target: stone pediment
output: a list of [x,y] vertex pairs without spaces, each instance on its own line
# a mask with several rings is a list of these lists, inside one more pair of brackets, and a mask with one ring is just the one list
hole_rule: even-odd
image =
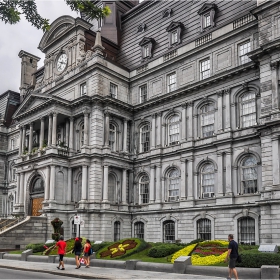
[[140,46],[143,46],[149,43],[150,43],[154,44],[155,40],[152,38],[144,37],[139,43]]
[[169,26],[167,27],[166,31],[169,32],[173,30],[178,28],[178,27],[182,29],[184,26],[181,22],[171,22]]
[[22,103],[17,110],[14,115],[14,118],[16,118],[22,114],[26,113],[30,111],[35,110],[45,103],[49,102],[52,98],[52,96],[46,95],[34,94],[30,94]]
[[214,4],[205,4],[198,10],[198,14],[201,15],[211,10],[212,9],[216,10],[214,9],[216,9],[216,5]]

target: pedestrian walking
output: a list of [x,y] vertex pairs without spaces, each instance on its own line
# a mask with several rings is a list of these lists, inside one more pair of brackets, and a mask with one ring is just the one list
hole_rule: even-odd
[[67,245],[65,241],[64,240],[63,236],[60,236],[59,240],[56,244],[56,245],[58,248],[59,262],[59,266],[56,268],[60,269],[60,266],[62,266],[61,270],[65,270],[63,259],[64,256],[66,252],[66,247]]
[[238,276],[237,271],[235,267],[236,265],[236,261],[238,257],[238,246],[237,242],[233,240],[233,234],[229,234],[228,237],[228,241],[229,241],[227,257],[226,256],[225,262],[229,261],[228,269],[229,273],[228,280],[231,280],[232,274],[233,273],[236,280],[238,280]]
[[76,267],[75,269],[79,269],[81,266],[79,258],[82,252],[82,245],[81,241],[79,237],[76,237],[75,240],[73,251],[75,255]]
[[84,247],[84,256],[86,267],[87,268],[89,268],[90,262],[90,257],[91,245],[90,240],[87,239],[85,244]]

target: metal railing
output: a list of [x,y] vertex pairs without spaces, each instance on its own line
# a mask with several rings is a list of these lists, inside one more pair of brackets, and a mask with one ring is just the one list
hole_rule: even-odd
[[6,224],[5,225],[1,225],[1,222],[0,225],[0,232],[2,232],[15,225],[19,223],[25,219],[23,216],[22,218],[12,219],[5,220],[3,223],[6,222]]

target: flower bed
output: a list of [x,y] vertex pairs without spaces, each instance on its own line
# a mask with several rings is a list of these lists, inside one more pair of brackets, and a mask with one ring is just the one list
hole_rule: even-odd
[[178,257],[183,256],[189,256],[190,254],[194,249],[197,245],[197,243],[193,244],[192,244],[176,252],[173,256],[171,260],[171,263],[175,263],[174,262]]
[[196,248],[193,252],[191,261],[193,265],[214,265],[223,262],[227,255],[228,248],[228,243],[227,241],[219,240],[214,240],[212,241],[208,241],[200,242]]
[[139,239],[135,238],[131,238],[129,239],[125,239],[115,243],[109,246],[107,246],[101,249],[97,252],[97,258],[108,259],[116,259],[129,256],[137,252],[139,252],[146,248],[147,244],[144,240]]

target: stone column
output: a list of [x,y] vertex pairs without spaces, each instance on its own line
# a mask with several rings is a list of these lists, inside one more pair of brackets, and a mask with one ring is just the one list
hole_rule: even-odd
[[45,193],[44,200],[47,201],[49,200],[50,196],[50,168],[51,167],[47,166],[46,171],[46,182]]
[[29,144],[28,151],[29,155],[32,151],[33,145],[33,123],[34,122],[30,123],[29,139]]
[[229,194],[233,194],[233,190],[232,185],[233,187],[232,180],[232,150],[226,152],[226,193]]
[[157,135],[157,147],[162,147],[162,112],[158,112],[160,113],[157,113],[157,121],[158,125],[157,126],[158,130]]
[[189,140],[193,140],[193,112],[193,102],[189,102],[188,105],[187,109],[188,119],[188,132],[187,139]]
[[22,127],[20,127],[19,130],[20,134],[19,135],[19,156],[21,156],[23,151],[22,148],[23,144],[22,146],[23,136]]
[[108,165],[104,165],[104,170],[103,174],[104,178],[103,177],[104,182],[103,191],[103,202],[107,202],[108,200],[108,172],[109,167]]
[[188,159],[187,157],[188,163],[187,162],[188,178],[188,186],[187,190],[188,188],[187,200],[192,200],[194,199],[194,195],[193,178],[193,165],[194,159],[193,157],[189,157]]
[[218,113],[217,128],[217,132],[219,133],[223,133],[223,91],[221,91],[217,93],[218,97]]
[[272,90],[271,88],[272,94],[272,109],[275,110],[279,110],[279,89],[278,66],[279,65],[278,61],[271,63],[271,70],[272,86]]
[[278,135],[274,135],[272,138],[272,155],[273,177],[273,185],[278,185],[280,182],[280,176],[279,159],[279,137]]
[[105,133],[104,137],[105,143],[104,143],[106,147],[109,147],[109,127],[110,121],[109,112],[106,111],[105,114],[105,124],[104,135]]
[[217,192],[218,196],[223,196],[224,192],[223,181],[223,170],[224,166],[223,159],[223,153],[221,152],[217,152],[217,159],[218,169],[218,173],[217,190],[214,190]]
[[161,171],[161,166],[160,164],[156,166],[156,203],[159,203],[163,201],[163,199],[161,191],[161,178],[162,180]]
[[186,112],[187,104],[185,103],[183,104],[182,105],[182,123],[181,121],[182,125],[182,141],[185,142],[187,138],[186,135]]
[[182,200],[185,200],[186,198],[186,159],[182,159],[180,160],[181,162],[181,183],[180,196]]
[[69,122],[66,118],[65,125],[65,140],[66,146],[70,147],[69,146]]
[[154,149],[155,148],[156,140],[156,114],[153,114],[152,117],[152,126],[151,141],[151,149]]
[[22,152],[26,151],[25,150],[26,145],[25,147],[26,143],[26,127],[24,124],[23,128],[22,137],[22,142],[21,140],[22,144]]
[[48,117],[48,146],[51,146],[52,142],[52,117],[51,113]]
[[124,205],[126,202],[126,195],[127,179],[127,170],[125,169],[123,169],[122,178],[122,198],[121,200],[123,201],[121,201]]
[[72,192],[72,169],[70,166],[68,169],[68,173],[67,176],[68,174],[67,178],[68,176],[67,192],[66,200],[69,204],[71,202]]
[[231,131],[231,110],[230,93],[230,89],[225,89],[224,92],[225,111],[225,126],[224,130],[227,131]]
[[55,165],[51,165],[50,168],[50,200],[53,200],[51,201],[55,200]]
[[19,204],[22,205],[24,204],[24,181],[25,175],[26,174],[22,173],[20,175],[20,183],[19,198]]
[[88,133],[89,129],[89,114],[86,110],[84,113],[84,146],[88,146],[89,143],[88,142],[89,136],[88,138],[89,132]]
[[128,130],[127,126],[128,128],[127,123],[127,119],[124,119],[124,126],[123,141],[123,152],[127,152],[127,131]]
[[43,117],[39,120],[41,121],[40,132],[39,149],[42,149],[43,148],[44,134],[44,124],[45,118]]
[[17,173],[17,189],[16,196],[15,201],[16,199],[15,203],[18,204],[19,202],[20,187],[20,182],[21,184],[20,177],[20,173]]
[[82,168],[82,200],[87,200],[87,190],[88,174],[88,167],[87,165],[83,165]]
[[151,168],[150,173],[150,203],[154,203],[155,201],[155,166],[153,165],[149,168]]
[[73,145],[74,139],[73,140],[74,128],[74,118],[72,117],[70,117],[69,120],[70,121],[69,126],[69,149],[73,149]]
[[52,146],[56,146],[57,142],[57,113],[53,113],[53,120],[52,135]]

